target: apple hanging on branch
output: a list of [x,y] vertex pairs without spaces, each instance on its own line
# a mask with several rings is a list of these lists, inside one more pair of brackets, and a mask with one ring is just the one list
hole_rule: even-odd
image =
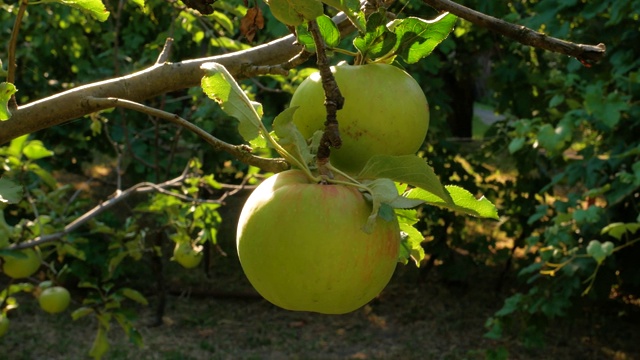
[[[291,105],[275,118],[271,133],[262,122],[262,106],[250,100],[223,65],[215,63],[204,64],[203,91],[229,114],[239,120],[238,131],[252,147],[267,147],[276,151],[293,169],[273,175],[258,186],[243,208],[239,222],[236,243],[240,262],[247,277],[256,290],[270,302],[285,309],[333,314],[341,314],[356,310],[377,296],[388,283],[398,262],[406,263],[411,258],[417,265],[425,256],[420,244],[425,237],[412,226],[417,222],[415,207],[426,203],[481,217],[497,218],[496,208],[486,198],[477,199],[465,189],[443,186],[431,167],[415,153],[422,145],[428,126],[428,104],[418,84],[406,73],[393,65],[398,57],[411,64],[428,55],[447,35],[455,23],[455,16],[444,15],[433,21],[411,18],[387,23],[384,14],[376,12],[359,25],[367,30],[355,39],[355,65],[334,66],[332,73],[321,53],[324,48],[335,50],[339,44],[339,33],[322,14],[310,26],[300,25],[297,29],[300,42],[317,53],[321,74],[305,81],[296,92]],[[345,108],[334,107],[346,147],[320,163],[317,158],[331,110],[327,103],[332,100],[324,77],[328,72],[338,81],[333,85],[343,89]],[[304,30],[315,33],[305,39]]]

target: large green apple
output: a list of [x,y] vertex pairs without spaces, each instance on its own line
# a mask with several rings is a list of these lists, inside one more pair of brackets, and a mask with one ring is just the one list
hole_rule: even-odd
[[31,248],[20,251],[26,257],[21,257],[3,256],[2,258],[3,262],[2,267],[3,272],[8,276],[15,279],[28,277],[32,275],[40,268],[41,260],[39,252]]
[[[352,173],[357,173],[373,155],[406,155],[416,153],[423,144],[429,125],[429,109],[427,100],[419,84],[406,72],[392,65],[380,64],[370,64],[361,66],[341,65],[331,68],[345,101],[343,109],[336,112],[343,144],[340,149],[332,149],[330,159],[332,164],[342,170]],[[314,73],[302,82],[293,95],[290,106],[300,106],[294,114],[294,122],[305,137],[309,139],[315,131],[323,130],[326,117],[326,110],[324,104],[324,91],[319,73]]]
[[354,311],[376,297],[388,283],[396,267],[400,241],[400,233],[397,220],[388,221],[378,218],[372,233],[366,233],[362,229],[371,213],[371,206],[355,187],[340,185],[326,185],[311,183],[303,172],[298,170],[289,170],[272,176],[259,185],[249,197],[241,212],[237,235],[237,249],[241,265],[247,277],[256,290],[271,303],[289,310],[308,311],[330,314],[340,314]]
[[45,311],[51,314],[59,313],[65,310],[69,306],[71,299],[70,294],[66,288],[59,286],[55,286],[44,289],[39,296],[38,299],[40,307]]

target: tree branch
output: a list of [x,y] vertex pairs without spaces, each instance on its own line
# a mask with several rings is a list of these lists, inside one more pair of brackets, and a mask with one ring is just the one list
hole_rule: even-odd
[[324,175],[332,176],[324,166],[329,160],[330,152],[331,148],[340,148],[342,143],[340,136],[337,115],[337,111],[343,108],[345,100],[341,93],[331,70],[330,65],[325,49],[326,46],[318,25],[316,21],[313,20],[308,23],[308,29],[313,38],[316,50],[317,58],[317,64],[320,72],[322,84],[325,96],[324,104],[326,109],[326,114],[325,128],[318,148],[317,157],[318,170]]
[[289,168],[288,164],[282,159],[263,158],[251,154],[251,149],[245,145],[236,145],[230,144],[218,139],[192,123],[174,114],[131,101],[117,98],[101,98],[87,97],[84,101],[88,103],[88,106],[109,108],[114,107],[120,107],[145,113],[151,116],[169,121],[194,133],[208,143],[216,151],[225,151],[246,164],[255,166],[263,170],[270,172],[280,172]]
[[65,226],[63,230],[55,233],[39,236],[31,240],[13,244],[6,249],[15,250],[34,247],[39,245],[57,240],[66,236],[80,227],[106,210],[135,194],[140,194],[154,192],[160,192],[169,195],[178,197],[184,201],[192,201],[216,203],[222,202],[218,200],[209,200],[195,199],[168,191],[166,188],[180,184],[187,178],[188,172],[185,170],[181,175],[173,179],[157,184],[146,182],[139,183],[123,191],[117,189],[111,198],[102,202],[73,221]]
[[[18,107],[8,121],[0,121],[0,146],[17,137],[62,124],[100,110],[104,110],[106,105],[84,101],[87,97],[104,98],[110,97],[136,101],[140,101],[163,94],[191,87],[199,86],[204,73],[200,66],[208,62],[216,62],[221,64],[236,78],[245,78],[265,74],[261,71],[274,70],[277,65],[286,69],[290,60],[298,55],[302,49],[293,34],[243,51],[211,57],[188,60],[176,63],[165,62],[153,65],[146,69],[124,76],[85,85],[44,98]],[[339,24],[349,23],[343,13],[333,18]],[[343,36],[353,31],[353,26],[340,26]]]
[[600,61],[605,55],[606,48],[604,44],[592,45],[578,44],[555,38],[533,30],[521,25],[513,24],[505,21],[468,8],[449,0],[423,0],[424,3],[440,11],[447,11],[474,24],[488,29],[526,45],[574,57],[587,66],[591,63]]

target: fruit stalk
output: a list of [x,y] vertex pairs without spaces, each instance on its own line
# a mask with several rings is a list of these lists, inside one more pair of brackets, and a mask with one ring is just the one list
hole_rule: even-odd
[[[341,93],[330,68],[330,64],[325,49],[325,44],[319,29],[317,22],[314,20],[309,22],[308,29],[313,38],[316,50],[317,58],[317,63],[320,73],[325,94],[325,99],[324,103],[327,113],[324,132],[317,152],[317,164],[321,174],[324,174],[325,165],[329,160],[330,152],[330,148],[340,148],[342,142],[340,136],[337,117],[337,111],[343,108],[344,102],[344,98]],[[328,170],[326,174],[331,175]]]

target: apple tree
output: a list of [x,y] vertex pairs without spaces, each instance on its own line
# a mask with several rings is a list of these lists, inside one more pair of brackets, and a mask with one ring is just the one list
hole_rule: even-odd
[[[572,56],[588,67],[604,56],[604,45],[593,46],[568,42],[479,13],[450,1],[424,0],[435,12],[410,14],[385,2],[345,0],[245,1],[39,1],[23,0],[14,5],[2,4],[1,22],[10,24],[2,73],[6,79],[0,85],[0,151],[3,172],[0,181],[0,252],[4,275],[10,279],[0,295],[0,334],[8,330],[8,316],[18,308],[17,292],[32,293],[46,312],[59,314],[72,302],[71,318],[95,316],[99,325],[90,355],[100,359],[108,349],[107,333],[116,322],[136,345],[142,342],[127,304],[148,304],[143,292],[129,285],[142,259],[151,259],[152,272],[161,277],[164,261],[170,258],[186,268],[197,267],[206,256],[201,252],[215,250],[224,253],[217,240],[224,201],[245,188],[255,189],[242,213],[238,227],[237,252],[248,279],[266,299],[287,309],[335,313],[350,312],[367,303],[384,288],[398,262],[420,265],[425,257],[418,210],[429,206],[481,218],[498,219],[497,209],[489,199],[454,185],[443,185],[431,164],[437,161],[423,146],[430,120],[430,108],[421,86],[406,70],[425,62],[462,20],[471,22],[527,45]],[[83,181],[64,180],[76,172],[86,174]],[[613,252],[604,244],[592,254]],[[312,274],[317,277],[311,286],[304,281]],[[297,275],[283,280],[282,273]],[[167,242],[174,253],[165,253]]]

